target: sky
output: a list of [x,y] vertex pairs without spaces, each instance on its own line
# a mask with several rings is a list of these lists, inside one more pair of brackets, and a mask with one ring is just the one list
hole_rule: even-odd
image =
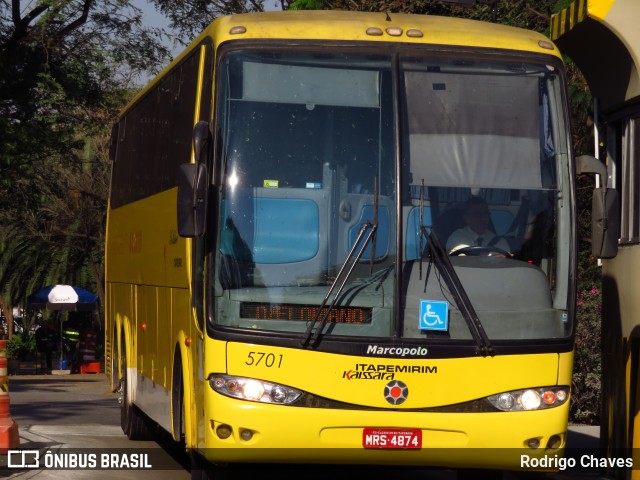
[[[169,23],[168,19],[158,12],[153,5],[146,0],[132,0],[133,5],[134,5],[142,11],[143,15],[143,24],[146,26],[168,28]],[[173,59],[184,47],[180,46],[174,46],[170,41],[164,41],[165,45],[171,50]],[[140,77],[138,81],[145,85],[154,76],[150,73],[147,74]]]
[[[144,15],[144,20],[147,25],[154,26],[168,26],[168,21],[161,14],[156,11],[155,7],[146,0],[133,0],[133,4],[142,10]],[[280,3],[276,0],[265,0],[264,4],[267,11],[280,9]]]
[[[133,4],[143,12],[143,20],[146,25],[156,27],[168,27],[169,21],[155,9],[155,7],[146,0],[133,0]],[[264,2],[265,10],[280,10],[280,2],[277,0],[265,0]],[[177,47],[177,51],[173,51],[174,55],[180,51],[183,47]]]
[[166,27],[168,23],[167,19],[162,15],[156,11],[155,7],[146,0],[133,0],[132,3],[143,11],[144,18],[144,22],[148,25],[157,27],[159,26]]
[[[132,3],[143,12],[143,23],[148,26],[168,28],[169,21],[155,9],[154,5],[149,3],[148,0],[132,0]],[[276,10],[280,9],[280,3],[276,0],[265,0],[265,10]],[[181,52],[184,47],[180,46],[181,45],[175,46],[167,41],[166,46],[172,51],[172,55],[174,58]],[[151,78],[140,79],[145,83]]]

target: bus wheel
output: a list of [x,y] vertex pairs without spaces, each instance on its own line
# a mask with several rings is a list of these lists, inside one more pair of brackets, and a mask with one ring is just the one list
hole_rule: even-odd
[[173,437],[180,447],[186,447],[186,441],[185,420],[186,416],[185,411],[186,406],[184,400],[184,382],[182,372],[182,362],[179,349],[180,348],[176,347],[174,355],[172,383],[172,395],[171,402],[173,415],[172,419]]
[[151,420],[146,417],[135,405],[130,404],[129,397],[129,383],[128,379],[129,375],[125,362],[120,388],[122,388],[121,419],[121,428],[130,440],[147,440],[153,438],[153,429],[151,425]]
[[231,478],[227,465],[217,464],[213,464],[207,461],[199,454],[193,450],[190,450],[191,470],[191,480],[227,480]]

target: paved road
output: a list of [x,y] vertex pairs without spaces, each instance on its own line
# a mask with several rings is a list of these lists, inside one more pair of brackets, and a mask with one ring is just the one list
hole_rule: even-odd
[[[173,446],[165,441],[156,442],[148,441],[130,442],[120,429],[120,411],[116,396],[110,391],[105,375],[86,374],[82,375],[35,375],[10,377],[9,382],[12,419],[19,425],[20,449],[40,452],[40,463],[44,462],[44,452],[53,452],[59,462],[73,462],[71,453],[77,453],[75,461],[99,466],[105,453],[129,451],[136,454],[125,457],[121,455],[115,459],[108,457],[109,465],[122,467],[127,460],[130,468],[136,461],[146,458],[150,464],[156,463],[153,469],[42,469],[8,468],[8,456],[0,456],[0,476],[22,479],[120,479],[184,480],[191,477],[189,471],[185,468],[186,456],[169,447]],[[11,460],[13,465],[20,465],[21,458],[13,454]],[[33,454],[27,454],[24,464],[32,464],[34,460]]]
[[[45,452],[64,453],[69,462],[68,452],[76,452],[86,455],[94,455],[95,464],[100,464],[103,453],[130,451],[137,454],[147,454],[149,462],[154,466],[154,470],[136,469],[103,470],[99,469],[70,470],[7,468],[8,456],[0,456],[0,476],[22,479],[103,479],[120,478],[125,479],[182,480],[190,477],[186,455],[176,451],[174,445],[159,438],[159,442],[131,442],[122,433],[120,426],[120,409],[115,397],[109,389],[104,375],[87,374],[59,376],[27,375],[10,377],[9,381],[12,418],[18,423],[21,440],[20,449],[39,451],[42,457]],[[288,466],[279,468],[276,477],[317,479],[366,477],[370,480],[394,479],[421,480],[455,480],[458,474],[452,470],[414,468],[400,469],[392,467],[330,467]],[[571,427],[569,434],[570,453],[583,454],[573,449],[589,449],[594,453],[598,443],[598,427]],[[590,480],[602,478],[598,470],[552,474],[546,477],[555,480]],[[261,478],[254,472],[238,471],[234,478]],[[518,479],[518,474],[507,474],[508,480]],[[79,461],[91,461],[89,457],[77,457]]]

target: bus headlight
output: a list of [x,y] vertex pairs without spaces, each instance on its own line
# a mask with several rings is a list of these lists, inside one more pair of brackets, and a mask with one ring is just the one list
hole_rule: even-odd
[[265,392],[262,382],[255,380],[249,380],[244,383],[242,389],[242,393],[245,399],[255,401],[260,401]]
[[511,391],[498,394],[487,397],[490,403],[499,410],[506,411],[526,411],[551,408],[560,406],[567,401],[569,392],[569,387],[565,386],[557,387],[558,386],[550,387],[535,388]]
[[520,396],[520,402],[524,410],[535,410],[539,408],[541,404],[541,396],[537,391],[529,389],[531,390],[525,390]]
[[291,404],[300,398],[302,392],[296,389],[283,385],[251,378],[234,376],[223,374],[212,374],[209,378],[210,385],[213,390],[223,395],[244,400],[257,402],[277,404]]

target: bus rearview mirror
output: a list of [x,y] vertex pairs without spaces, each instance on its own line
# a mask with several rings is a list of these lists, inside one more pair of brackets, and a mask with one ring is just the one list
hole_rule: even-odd
[[[198,121],[194,127],[193,132],[193,142],[194,156],[196,163],[200,162],[207,163],[208,152],[210,144],[211,135],[209,129],[209,123],[205,121]],[[203,154],[206,156],[203,158]]]
[[177,214],[178,230],[179,235],[183,237],[197,237],[204,234],[207,209],[207,179],[208,177],[206,165],[199,163],[188,163],[180,165],[178,176]]
[[612,258],[616,256],[618,247],[618,242],[620,234],[619,195],[617,190],[609,188],[596,188],[593,193],[592,204],[592,254],[599,258]]
[[577,158],[577,164],[576,169],[578,174],[590,173],[600,175],[600,182],[602,186],[594,189],[592,200],[592,223],[591,228],[592,254],[599,258],[611,258],[616,257],[620,232],[620,213],[619,194],[617,190],[612,188],[607,188],[607,169],[604,163],[592,156],[584,155]]

